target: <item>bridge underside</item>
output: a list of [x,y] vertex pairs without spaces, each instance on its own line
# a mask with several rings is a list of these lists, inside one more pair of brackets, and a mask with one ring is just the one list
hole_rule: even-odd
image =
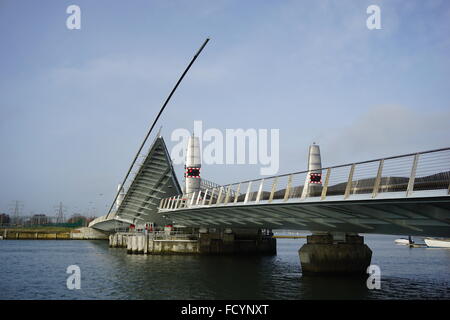
[[446,237],[450,237],[450,200],[447,195],[440,197],[419,197],[398,199],[337,201],[317,201],[287,202],[251,204],[228,204],[227,206],[207,207],[198,206],[174,211],[161,211],[162,215],[178,224],[195,227],[289,229],[310,231],[366,233]]
[[94,225],[90,226],[101,231],[106,232],[115,232],[116,230],[129,228],[132,222],[116,219],[114,218],[108,219],[104,218],[106,219],[95,223]]

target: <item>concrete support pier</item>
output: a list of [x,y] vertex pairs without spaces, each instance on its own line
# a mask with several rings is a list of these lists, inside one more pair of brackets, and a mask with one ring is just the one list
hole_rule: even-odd
[[370,264],[372,255],[372,251],[364,242],[364,238],[356,234],[314,234],[307,237],[307,243],[300,248],[299,253],[302,271],[303,275],[324,274],[337,274],[360,275],[366,274],[367,268]]
[[271,236],[261,234],[261,230],[257,229],[237,229],[233,230],[229,229],[213,231],[205,229],[201,229],[199,232],[198,249],[200,254],[259,254],[276,255],[276,239]]
[[274,234],[264,234],[258,229],[245,229],[233,230],[229,229],[221,230],[201,228],[197,233],[184,234],[148,233],[150,234],[138,233],[116,233],[109,236],[109,245],[113,248],[127,248],[127,252],[131,254],[232,254],[266,254],[271,255],[276,254],[276,239],[271,236]]
[[113,248],[127,248],[127,245],[129,234],[125,233],[114,233],[116,234],[109,235],[109,246]]

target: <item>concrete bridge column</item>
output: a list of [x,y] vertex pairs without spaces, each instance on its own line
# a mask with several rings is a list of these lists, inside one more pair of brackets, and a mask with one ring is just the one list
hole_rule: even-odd
[[144,254],[148,254],[148,249],[149,235],[145,234],[144,237],[143,252]]
[[138,236],[137,237],[137,253],[144,253],[144,249],[146,242],[146,235],[140,235]]
[[352,234],[338,233],[334,234],[326,233],[314,233],[307,237],[307,243],[300,248],[299,253],[302,271],[303,275],[316,274],[333,274],[364,275],[371,261],[372,252],[368,246],[364,242],[364,238],[356,234]]
[[138,253],[138,237],[137,235],[133,235],[131,239],[131,241],[132,253],[134,254]]
[[135,236],[129,235],[127,237],[127,253],[133,253],[133,241],[132,241],[134,237]]

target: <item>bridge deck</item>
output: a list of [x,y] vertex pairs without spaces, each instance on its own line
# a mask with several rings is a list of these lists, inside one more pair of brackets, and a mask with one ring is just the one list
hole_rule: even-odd
[[315,170],[316,179],[307,171],[261,179],[241,182],[169,198],[162,199],[159,206],[159,213],[175,223],[189,226],[270,228],[275,229],[284,228],[315,231],[332,231],[433,236],[450,236],[450,148],[436,150]]

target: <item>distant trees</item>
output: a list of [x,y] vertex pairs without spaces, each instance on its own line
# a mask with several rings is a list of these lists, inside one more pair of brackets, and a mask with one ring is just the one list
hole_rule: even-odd
[[74,213],[67,221],[67,223],[72,224],[78,224],[81,226],[86,226],[90,223],[89,222],[93,220],[95,218],[88,218],[80,214]]

